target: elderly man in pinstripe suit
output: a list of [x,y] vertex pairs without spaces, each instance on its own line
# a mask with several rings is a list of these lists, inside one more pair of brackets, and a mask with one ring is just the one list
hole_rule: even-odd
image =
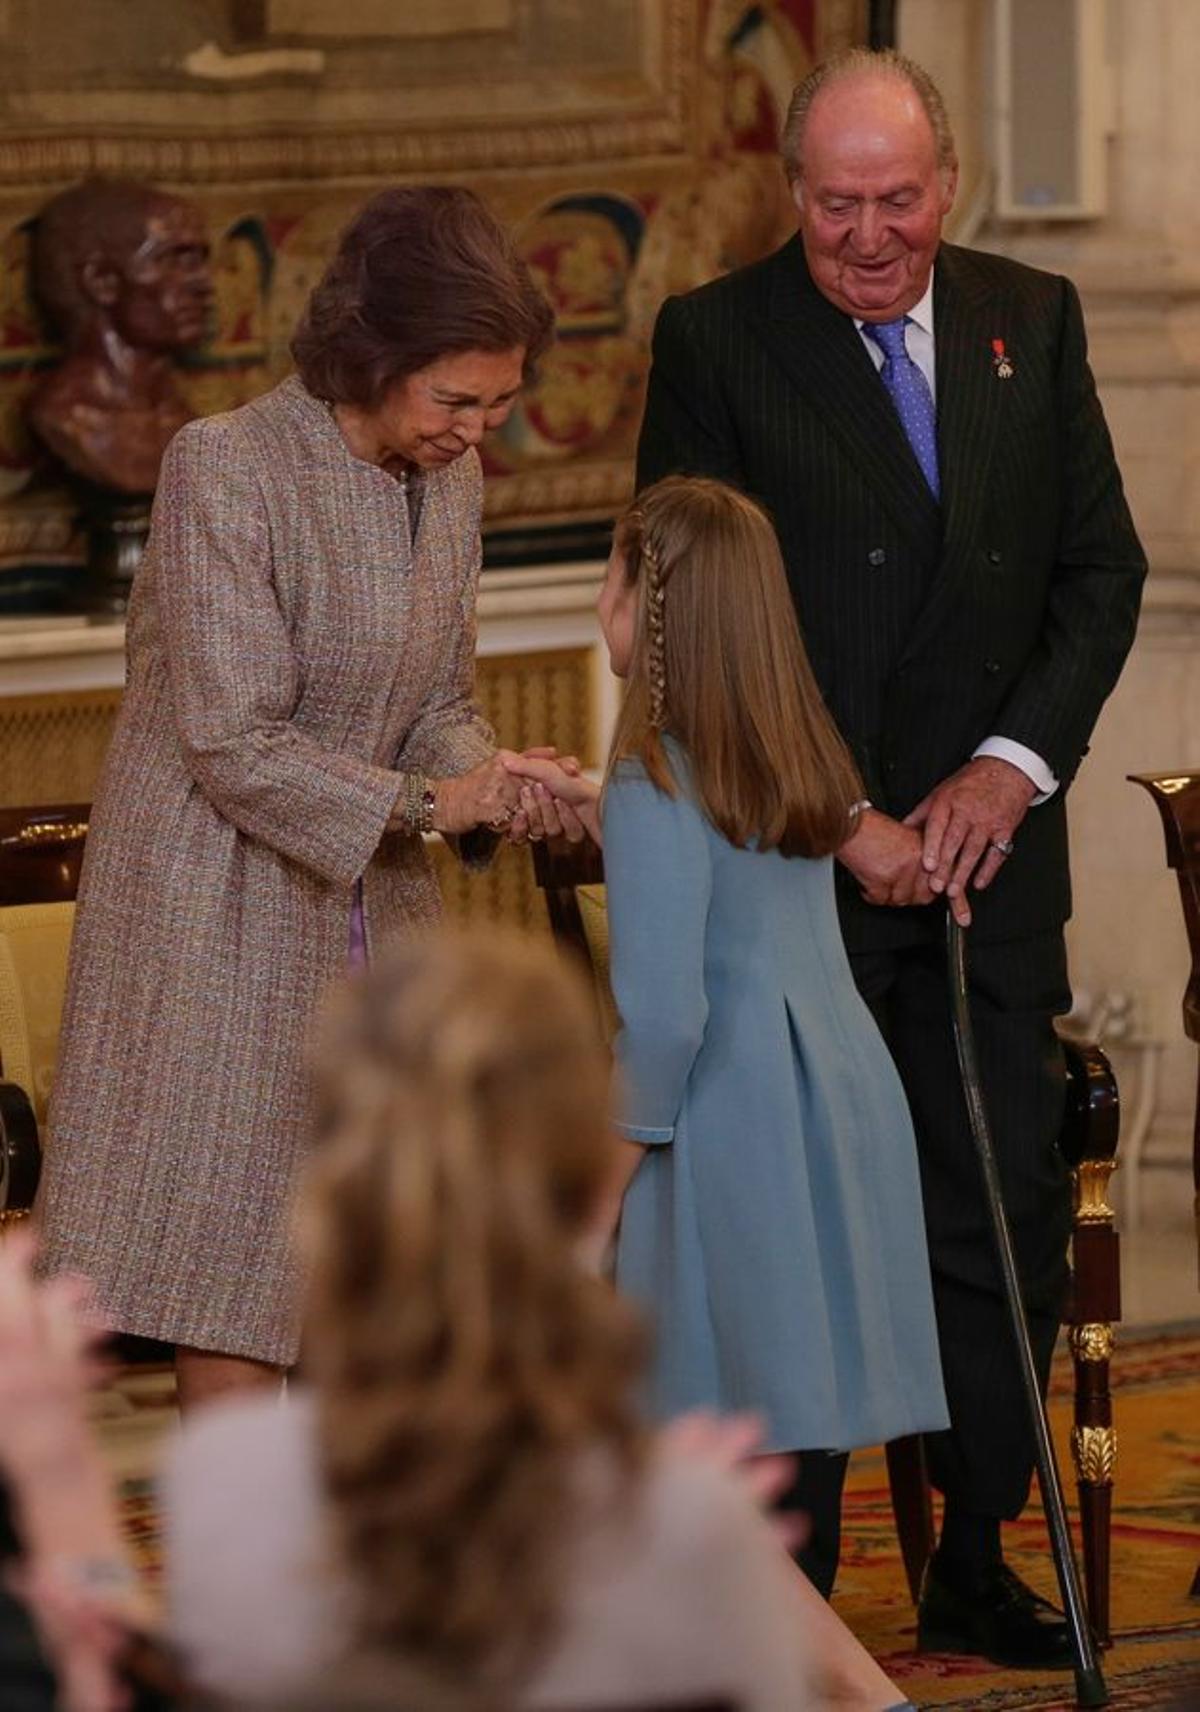
[[[770,257],[662,306],[639,453],[640,485],[674,470],[715,475],[758,495],[774,515],[807,645],[828,703],[858,758],[872,804],[839,857],[842,924],[858,980],[898,1060],[916,1120],[952,1430],[928,1442],[931,1475],[946,1497],[943,1531],[920,1604],[921,1645],[982,1653],[1012,1666],[1068,1666],[1066,1625],[1003,1564],[999,1525],[1026,1504],[1034,1456],[953,1054],[939,899],[970,922],[973,1009],[1001,1165],[1041,1370],[1047,1374],[1067,1278],[1068,1188],[1056,1148],[1065,1080],[1051,1020],[1070,1006],[1062,928],[1071,908],[1064,795],[1132,640],[1145,568],[1088,364],[1078,296],[1068,280],[940,241],[957,177],[945,107],[926,73],[898,55],[855,52],[817,68],[795,93],[783,142],[800,233]],[[816,1519],[806,1566],[820,1584],[832,1586],[843,1458],[827,1456],[802,1469],[795,1496]]]

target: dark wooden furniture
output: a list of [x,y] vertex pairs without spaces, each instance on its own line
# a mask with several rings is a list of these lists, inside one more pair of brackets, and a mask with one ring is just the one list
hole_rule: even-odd
[[0,907],[24,903],[68,901],[76,896],[90,811],[90,804],[69,804],[30,808],[0,808]]
[[[91,805],[70,804],[31,808],[0,808],[0,910],[18,904],[70,902],[76,895]],[[41,1148],[33,1106],[25,1090],[12,1081],[0,1080],[0,1227],[26,1218],[36,1192],[41,1164]]]
[[[1167,865],[1176,872],[1191,959],[1191,970],[1182,1001],[1182,1018],[1185,1035],[1200,1048],[1200,770],[1190,772],[1137,774],[1128,777],[1148,791],[1159,811],[1165,836]],[[1200,1060],[1198,1056],[1197,1094],[1193,1133],[1193,1161],[1194,1213],[1200,1262]],[[1191,1597],[1200,1599],[1200,1566],[1191,1586]]]
[[[1119,1245],[1106,1189],[1117,1162],[1119,1102],[1115,1078],[1106,1055],[1096,1045],[1063,1040],[1068,1080],[1066,1113],[1059,1146],[1074,1175],[1073,1291],[1066,1319],[1076,1382],[1072,1452],[1078,1486],[1086,1591],[1090,1618],[1099,1642],[1110,1642],[1110,1562],[1111,1498],[1116,1446],[1108,1379],[1114,1324],[1120,1318]],[[894,1440],[886,1449],[891,1499],[908,1586],[915,1604],[935,1539],[932,1497],[920,1438]],[[575,889],[603,882],[603,853],[589,840],[577,845],[555,840],[532,845],[536,881],[545,894],[552,931],[556,939],[590,964],[589,946]]]

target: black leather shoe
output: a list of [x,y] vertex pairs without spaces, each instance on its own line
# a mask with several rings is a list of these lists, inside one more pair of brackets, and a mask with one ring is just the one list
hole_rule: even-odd
[[920,1651],[976,1654],[1009,1668],[1051,1670],[1070,1669],[1074,1663],[1070,1630],[1061,1612],[1027,1586],[1005,1563],[998,1564],[978,1587],[956,1586],[940,1571],[935,1557],[928,1565],[918,1608],[918,1647]]

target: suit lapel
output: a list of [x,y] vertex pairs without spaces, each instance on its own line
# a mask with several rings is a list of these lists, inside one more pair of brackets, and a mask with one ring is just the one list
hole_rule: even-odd
[[1011,312],[1007,300],[989,287],[969,265],[969,253],[942,245],[935,268],[934,300],[939,466],[943,520],[942,552],[938,569],[908,641],[906,656],[921,646],[937,624],[946,605],[953,603],[964,579],[975,573],[981,514],[989,487],[989,472],[1011,386],[997,377],[992,341],[1001,339],[1009,349]]
[[794,385],[843,443],[853,463],[876,489],[898,525],[924,555],[935,556],[941,529],[941,511],[929,490],[889,397],[850,317],[838,310],[813,286],[798,237],[778,252],[754,321],[755,330]]

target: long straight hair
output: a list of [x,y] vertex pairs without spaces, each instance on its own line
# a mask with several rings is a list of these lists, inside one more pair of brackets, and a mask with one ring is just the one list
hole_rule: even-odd
[[725,484],[707,478],[670,477],[648,488],[618,521],[614,538],[628,584],[638,589],[634,639],[626,696],[614,732],[608,773],[624,758],[638,759],[657,788],[673,796],[679,787],[661,738],[666,731],[685,749],[699,802],[716,829],[737,847],[778,848],[784,856],[824,857],[847,839],[862,784],[855,765],[825,706],[802,643],[774,528],[759,505]]

